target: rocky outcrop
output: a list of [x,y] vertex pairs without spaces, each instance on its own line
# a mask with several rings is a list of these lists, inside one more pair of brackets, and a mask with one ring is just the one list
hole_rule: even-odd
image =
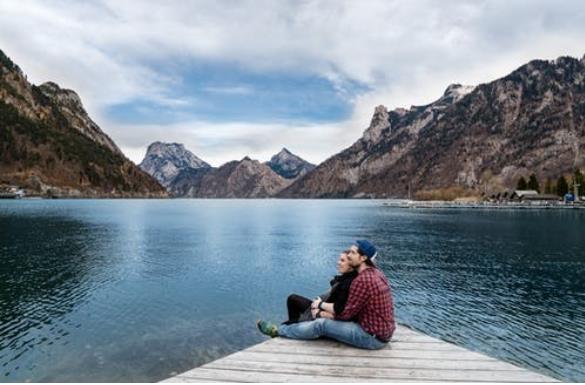
[[139,166],[143,170],[155,178],[165,187],[169,189],[173,181],[182,171],[186,171],[186,174],[191,174],[191,170],[207,169],[211,166],[196,156],[190,151],[185,148],[183,144],[175,143],[171,143],[153,142],[148,148],[145,157]]
[[284,147],[280,152],[272,157],[266,164],[275,172],[286,179],[295,179],[303,176],[314,169],[316,166],[304,160],[298,156],[292,153]]
[[63,89],[51,82],[37,86],[30,84],[21,69],[0,50],[0,184],[18,185],[25,188],[27,192],[49,196],[98,197],[166,197],[165,189],[155,180],[127,159],[116,145],[87,114],[78,95],[74,91]]
[[272,197],[291,183],[277,174],[265,164],[246,157],[239,161],[229,162],[218,168],[201,169],[197,170],[191,169],[183,170],[174,180],[170,191],[174,196],[200,198],[263,198]]
[[124,156],[122,152],[109,136],[104,133],[100,128],[88,115],[83,106],[80,98],[74,91],[61,88],[53,82],[46,82],[39,86],[39,91],[53,102],[67,122],[69,126],[75,129],[95,142],[105,147],[117,155]]
[[540,179],[557,178],[560,174],[584,165],[585,127],[585,66],[583,60],[562,57],[554,61],[535,60],[517,69],[506,77],[475,87],[456,85],[449,86],[442,97],[428,105],[388,111],[382,105],[376,108],[372,122],[361,138],[348,148],[328,159],[311,172],[281,192],[280,197],[405,197],[410,187],[413,192],[456,187],[479,193],[489,193],[514,186],[519,176],[535,173]]

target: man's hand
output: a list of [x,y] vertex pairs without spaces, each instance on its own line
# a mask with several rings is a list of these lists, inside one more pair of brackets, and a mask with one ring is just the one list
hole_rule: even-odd
[[315,319],[320,318],[335,319],[335,315],[333,313],[326,311],[321,310],[317,308],[311,310],[312,318]]
[[326,311],[321,311],[320,316],[320,318],[335,319],[335,317],[333,313]]

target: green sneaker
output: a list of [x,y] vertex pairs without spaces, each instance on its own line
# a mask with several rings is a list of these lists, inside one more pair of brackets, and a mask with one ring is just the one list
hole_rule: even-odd
[[278,336],[278,329],[277,325],[261,320],[258,320],[256,324],[260,332],[273,338]]

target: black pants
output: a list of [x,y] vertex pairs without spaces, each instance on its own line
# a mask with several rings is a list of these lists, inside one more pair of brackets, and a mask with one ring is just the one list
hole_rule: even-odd
[[305,297],[294,294],[291,294],[287,299],[288,321],[285,321],[284,324],[290,324],[298,322],[300,315],[308,309],[310,308],[312,302],[313,301]]

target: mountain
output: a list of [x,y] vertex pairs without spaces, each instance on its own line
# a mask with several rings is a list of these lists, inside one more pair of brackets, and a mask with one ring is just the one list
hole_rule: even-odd
[[[239,161],[229,162],[218,168],[214,168],[196,156],[188,150],[182,144],[154,142],[149,146],[145,157],[139,166],[145,171],[157,179],[174,197],[211,198],[264,198],[273,196],[292,182],[289,178],[297,178],[305,174],[315,166],[309,163],[285,149],[273,157],[270,162],[263,163],[246,157]],[[274,169],[278,170],[282,174],[276,173]]]
[[207,169],[211,167],[210,165],[199,158],[185,148],[183,144],[175,143],[171,143],[153,142],[148,148],[145,157],[139,166],[143,170],[158,180],[164,187],[169,188],[174,178],[182,171],[186,169]]
[[561,57],[554,61],[534,60],[522,66],[505,77],[476,87],[450,86],[442,97],[428,105],[390,111],[381,105],[376,108],[371,122],[361,138],[348,148],[326,160],[311,172],[280,193],[282,197],[406,197],[410,189],[413,194],[456,189],[472,194],[491,193],[514,187],[519,177],[535,173],[539,180],[554,179],[584,165],[585,131],[585,59]]
[[29,83],[21,69],[0,50],[0,185],[16,185],[24,188],[28,193],[50,196],[105,197],[166,197],[165,189],[155,180],[127,159],[116,145],[87,114],[78,95],[73,91],[60,88],[57,84],[50,82],[37,86]]
[[169,191],[175,196],[199,198],[264,198],[271,197],[290,184],[290,182],[274,172],[269,166],[246,157],[239,161],[231,161],[218,168],[198,169],[183,169],[174,180]]
[[287,149],[283,148],[280,152],[272,157],[266,164],[275,172],[286,179],[294,179],[303,176],[314,169],[316,166],[293,154]]

